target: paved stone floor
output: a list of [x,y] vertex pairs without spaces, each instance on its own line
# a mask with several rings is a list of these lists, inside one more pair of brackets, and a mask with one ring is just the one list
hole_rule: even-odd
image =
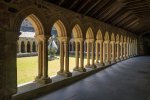
[[143,57],[137,57],[126,60],[113,65],[108,68],[90,76],[71,85],[63,88],[54,92],[48,94],[35,99],[36,100],[150,100],[150,56],[147,56]]

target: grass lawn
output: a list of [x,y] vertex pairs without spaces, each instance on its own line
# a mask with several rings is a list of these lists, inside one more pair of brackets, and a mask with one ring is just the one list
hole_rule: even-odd
[[[35,57],[29,57],[17,58],[17,81],[18,85],[24,83],[29,82],[34,80],[38,73],[38,58],[37,56]],[[56,75],[60,68],[60,60],[58,56],[56,57],[59,59],[53,60],[48,62],[48,72],[49,76],[53,76]],[[71,56],[73,57],[69,57],[69,67],[71,72],[72,72],[74,67],[75,67],[75,57]],[[86,59],[84,59],[84,66],[86,63]]]

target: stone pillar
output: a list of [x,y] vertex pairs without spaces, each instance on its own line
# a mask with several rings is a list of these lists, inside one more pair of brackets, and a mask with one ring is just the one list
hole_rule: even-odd
[[48,42],[49,36],[45,36],[41,37],[44,39],[42,39],[43,45],[43,78],[42,76],[43,83],[45,83],[46,84],[51,82],[51,80],[48,76]]
[[78,47],[79,45],[77,41],[75,43],[75,60],[76,58],[75,63],[76,64],[74,70],[79,70],[79,52]]
[[21,46],[20,42],[18,43],[19,49],[19,53],[21,53]]
[[96,40],[96,63],[98,63],[98,58],[99,54],[98,49],[98,42]]
[[120,58],[122,61],[123,57],[123,44],[122,43],[118,44],[120,45]]
[[108,41],[107,46],[107,63],[110,64],[110,43]]
[[40,80],[43,75],[43,67],[42,69],[43,65],[42,67],[43,63],[43,54],[42,56],[43,46],[42,41],[40,39],[36,38],[38,45],[38,74],[35,80],[37,81]]
[[27,43],[25,41],[25,52],[23,53],[27,53]]
[[68,46],[69,48],[68,41],[67,39],[65,42],[64,40],[64,54],[65,52],[64,56],[65,60],[64,58],[65,64],[65,68],[64,75],[68,77],[72,76],[72,73],[69,72],[69,54],[68,50],[69,52]]
[[119,42],[117,42],[116,45],[116,52],[117,56],[116,54],[116,60],[119,61],[119,53],[120,55],[119,46]]
[[84,41],[82,39],[80,42],[80,66],[79,71],[84,72],[86,72],[86,69],[84,67]]
[[63,41],[59,41],[60,43],[60,72],[59,70],[58,75],[62,74],[64,71],[64,48]]
[[17,55],[16,57],[17,43],[18,33],[16,32],[7,31],[7,32],[3,30],[0,27],[0,35],[1,33],[0,40],[0,52],[1,50],[0,55],[0,100],[11,100],[11,96],[17,92],[17,71],[16,66],[17,66],[16,62],[18,61],[16,61]]
[[103,45],[103,61],[105,64],[106,60],[106,44],[104,40]]
[[112,45],[112,61],[114,64],[115,60],[115,42],[113,40]]
[[103,65],[104,65],[103,60],[103,50],[104,46],[103,45],[103,41],[101,41],[100,44],[100,64]]
[[89,48],[90,44],[89,46],[89,41],[87,41],[87,66],[86,64],[87,67],[90,66],[90,46]]
[[126,43],[124,43],[124,59],[126,59]]
[[129,57],[129,53],[128,50],[129,52],[128,47],[128,42],[126,43],[127,47],[126,45],[127,50],[126,53],[127,59]]
[[33,43],[31,43],[30,48],[30,52],[33,52]]
[[94,63],[95,59],[95,45],[94,47],[95,42],[93,40],[92,45],[92,68],[96,68],[96,67]]

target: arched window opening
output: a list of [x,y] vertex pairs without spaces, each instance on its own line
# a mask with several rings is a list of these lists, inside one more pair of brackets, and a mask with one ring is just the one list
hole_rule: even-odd
[[25,53],[25,44],[23,40],[21,43],[21,53]]
[[32,47],[32,52],[36,52],[36,46],[35,42],[33,42]]
[[[43,30],[42,25],[38,19],[35,15],[32,14],[28,16],[22,21],[22,23],[20,27],[20,31],[21,35],[20,33],[19,40],[17,41],[23,41],[21,42],[20,43],[21,47],[20,51],[22,52],[18,55],[17,60],[17,83],[19,87],[21,85],[19,84],[28,83],[26,82],[31,82],[37,79],[38,75],[41,75],[37,72],[40,72],[38,67],[40,67],[38,66],[42,64],[37,64],[41,62],[38,61],[40,58],[41,57],[34,53],[33,55],[32,51],[36,52],[34,51],[36,51],[36,46],[35,41],[37,39],[34,39],[36,35],[42,34],[44,33]],[[33,45],[29,42],[29,41],[33,41]],[[43,53],[42,52],[38,52],[38,54],[39,55],[39,53]]]
[[27,43],[27,53],[28,53],[32,52],[29,50],[31,50],[30,45],[31,47],[29,40]]

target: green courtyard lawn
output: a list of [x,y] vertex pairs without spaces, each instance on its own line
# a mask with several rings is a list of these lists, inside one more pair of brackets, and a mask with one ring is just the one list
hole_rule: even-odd
[[[38,58],[37,56],[35,57],[27,57],[17,58],[17,81],[18,85],[21,84],[29,82],[34,80],[37,75],[38,71]],[[51,77],[58,74],[56,73],[59,71],[60,67],[60,61],[59,57],[57,56],[58,59],[53,60],[48,62],[48,73],[50,77],[51,75]],[[72,72],[74,67],[75,67],[75,58],[76,57],[72,56],[70,57],[69,58],[69,67],[71,72]],[[84,64],[86,64],[86,59],[84,59]]]

